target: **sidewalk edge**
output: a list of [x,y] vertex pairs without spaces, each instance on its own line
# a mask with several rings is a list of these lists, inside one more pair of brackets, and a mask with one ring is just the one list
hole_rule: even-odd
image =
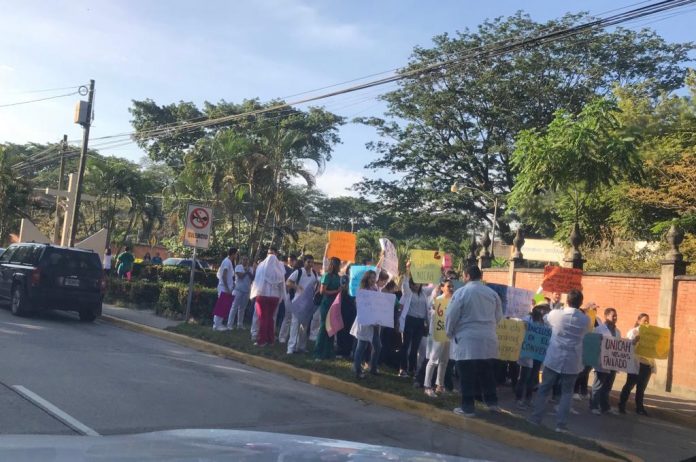
[[[246,353],[194,338],[107,315],[102,315],[101,319],[111,324],[130,330],[147,334],[204,352],[228,358],[256,368],[275,373],[279,373],[313,385],[369,402],[412,414],[439,424],[469,432],[506,445],[534,451],[556,459],[572,462],[578,461],[597,462],[616,461],[620,459],[569,444],[537,437],[521,432],[473,418],[465,418],[446,411],[393,394],[370,389],[323,374],[299,368],[274,360]],[[635,462],[640,458],[613,447],[610,449]]]

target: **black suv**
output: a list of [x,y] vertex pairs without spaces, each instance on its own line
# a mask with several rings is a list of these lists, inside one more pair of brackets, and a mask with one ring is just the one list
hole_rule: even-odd
[[41,244],[23,243],[10,245],[0,256],[0,302],[9,301],[13,315],[23,315],[38,311],[54,309],[77,311],[82,321],[92,322],[102,313],[102,301],[106,286],[106,281],[99,256],[92,251]]

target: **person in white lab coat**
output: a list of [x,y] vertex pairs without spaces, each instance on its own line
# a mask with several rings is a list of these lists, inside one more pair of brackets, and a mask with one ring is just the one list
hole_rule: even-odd
[[[590,404],[591,412],[596,415],[600,415],[604,413],[618,413],[611,409],[609,402],[609,395],[616,377],[616,371],[612,370],[606,370],[598,365],[595,369],[595,379],[592,386]],[[622,338],[619,330],[616,326],[616,322],[618,318],[616,309],[610,307],[604,310],[605,322],[600,324],[593,331],[607,337]]]
[[455,413],[469,417],[475,416],[474,405],[476,382],[480,381],[484,401],[492,412],[499,411],[493,361],[498,355],[497,323],[503,318],[502,303],[498,295],[481,281],[482,273],[478,266],[472,265],[465,269],[466,285],[454,293],[446,311],[446,333],[452,344],[451,356],[456,362],[461,384],[461,407],[453,409]]
[[[293,301],[305,291],[308,290],[314,294],[317,290],[319,282],[319,277],[313,268],[314,264],[314,259],[312,255],[305,255],[303,258],[304,266],[294,271],[288,278],[286,284],[289,290],[294,294]],[[289,337],[288,341],[287,354],[291,354],[301,352],[306,352],[306,347],[309,330],[309,320],[301,320],[295,315],[286,310],[286,315],[290,320]]]
[[567,296],[567,308],[553,310],[544,317],[545,321],[552,329],[552,334],[543,364],[543,372],[542,381],[534,400],[533,411],[528,421],[537,425],[541,423],[544,415],[548,397],[555,383],[560,379],[561,387],[561,393],[560,400],[556,414],[556,432],[567,432],[567,417],[570,411],[574,385],[578,374],[583,370],[582,355],[584,335],[589,331],[590,318],[579,309],[583,302],[583,294],[578,290],[571,290]]

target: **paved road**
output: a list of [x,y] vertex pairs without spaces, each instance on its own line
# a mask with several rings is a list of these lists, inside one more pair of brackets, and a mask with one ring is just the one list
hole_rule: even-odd
[[209,428],[242,429],[310,435],[495,460],[539,461],[546,460],[535,453],[511,448],[485,439],[431,423],[420,418],[360,401],[227,360],[197,352],[168,342],[118,328],[105,323],[81,324],[73,314],[53,312],[44,314],[37,318],[17,318],[0,308],[0,410],[0,434],[74,434],[72,430],[17,394],[12,387],[20,385],[102,435],[133,433],[176,428]]

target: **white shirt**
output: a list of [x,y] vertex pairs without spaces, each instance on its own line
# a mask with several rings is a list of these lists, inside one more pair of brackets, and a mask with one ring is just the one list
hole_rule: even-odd
[[408,277],[404,277],[402,284],[402,292],[404,296],[411,295],[410,303],[407,314],[409,316],[421,319],[427,319],[429,308],[432,302],[432,296],[434,292],[434,287],[428,287],[422,286],[420,294],[413,292],[410,287]]
[[465,286],[454,293],[446,311],[446,322],[445,326],[447,337],[451,339],[452,360],[469,360],[498,358],[498,342],[496,330],[497,323],[503,318],[502,303],[497,294],[480,281],[470,281]]
[[112,255],[104,255],[103,264],[103,268],[107,270],[109,270],[111,269],[112,259]]
[[[288,278],[288,281],[292,281],[297,285],[297,289],[294,296],[293,300],[298,297],[300,293],[304,290],[309,289],[314,291],[319,280],[318,276],[312,270],[308,271],[304,268],[300,268],[292,273]],[[299,276],[301,270],[302,274],[300,278],[299,284],[297,284],[297,280]]]
[[[246,293],[248,294],[250,291],[254,273],[252,268],[245,269],[245,268],[242,264],[238,264],[235,269],[235,283],[234,292],[239,294]],[[241,273],[245,275],[242,277],[238,276],[237,273]]]
[[552,329],[552,334],[544,362],[544,366],[558,373],[567,374],[576,374],[583,370],[582,358],[583,340],[584,336],[589,330],[589,317],[576,308],[567,307],[553,310],[545,316],[544,320]]
[[226,282],[230,292],[231,293],[234,288],[234,267],[232,262],[228,256],[222,262],[217,272],[217,276],[219,283],[217,289],[219,295],[224,291],[226,291],[225,284],[223,279],[223,275],[225,268],[227,271],[225,277]]

